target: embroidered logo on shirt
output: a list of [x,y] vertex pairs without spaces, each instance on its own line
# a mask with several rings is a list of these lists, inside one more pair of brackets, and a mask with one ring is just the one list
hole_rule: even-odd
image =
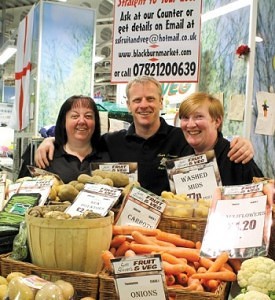
[[162,158],[160,160],[160,164],[158,168],[159,170],[163,170],[166,169],[166,161],[170,159],[174,159],[179,157],[175,155],[165,154],[158,154],[158,157]]

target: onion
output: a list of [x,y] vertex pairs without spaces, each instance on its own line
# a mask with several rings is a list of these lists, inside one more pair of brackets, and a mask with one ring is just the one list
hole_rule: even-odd
[[71,300],[74,295],[74,288],[72,284],[71,283],[64,280],[59,280],[55,281],[55,284],[59,286],[61,288],[63,295],[65,299],[66,300]]

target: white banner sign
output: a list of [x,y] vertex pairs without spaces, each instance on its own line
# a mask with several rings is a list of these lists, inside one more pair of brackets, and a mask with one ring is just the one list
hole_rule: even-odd
[[161,82],[198,82],[199,67],[200,39],[200,24],[201,0],[184,1],[180,0],[143,0],[139,1],[125,0],[117,0],[115,4],[114,26],[113,39],[112,67],[111,81],[119,83],[127,82],[133,77],[144,75],[153,76]]

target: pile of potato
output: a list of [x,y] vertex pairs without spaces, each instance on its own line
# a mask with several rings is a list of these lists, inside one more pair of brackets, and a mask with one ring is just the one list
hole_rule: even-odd
[[140,186],[139,182],[130,182],[128,175],[120,172],[104,171],[98,169],[93,171],[91,175],[83,174],[79,175],[77,179],[67,184],[63,184],[57,181],[55,181],[53,185],[50,193],[48,197],[50,201],[57,202],[68,202],[72,203],[80,191],[83,190],[85,184],[88,183],[103,184],[119,188],[122,188],[122,196],[126,195],[129,191],[132,186]]
[[[12,272],[6,277],[0,275],[0,300],[6,300],[4,299],[14,300],[18,299],[39,300],[51,299],[62,300],[68,300],[73,299],[75,292],[73,285],[69,282],[60,279],[54,282],[46,281],[44,283],[40,289],[36,289],[31,287],[24,279],[28,279],[28,277],[32,277],[35,282],[35,276],[41,285],[42,283],[42,279],[36,276],[30,275],[28,276],[21,272]],[[88,297],[83,299],[90,300],[94,300],[94,298]]]
[[174,194],[173,192],[163,191],[161,195],[167,205],[163,215],[174,217],[184,217],[189,218],[193,217],[202,218],[207,218],[211,201],[202,198],[197,200],[190,198],[185,194]]

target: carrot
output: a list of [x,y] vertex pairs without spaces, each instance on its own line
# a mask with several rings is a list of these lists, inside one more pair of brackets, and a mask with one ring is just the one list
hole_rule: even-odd
[[176,282],[175,277],[173,274],[165,274],[165,278],[166,284],[167,286],[171,286],[171,285],[175,284],[175,280]]
[[160,229],[154,229],[146,228],[138,226],[124,225],[113,225],[113,235],[129,235],[133,232],[131,231],[138,231],[148,236],[156,236]]
[[180,247],[166,247],[155,245],[148,245],[133,243],[130,244],[130,249],[132,249],[135,253],[140,254],[150,254],[153,252],[159,252],[157,253],[165,252],[169,253],[179,258],[185,258],[189,261],[198,261],[199,259],[199,250],[195,249]]
[[187,286],[183,286],[179,284],[175,284],[167,288],[174,288],[179,290],[192,291],[204,291],[204,289],[199,280],[197,279],[192,279],[190,276],[188,279]]
[[211,279],[209,280],[204,280],[203,284],[208,290],[212,292],[216,291],[216,290],[218,287],[220,283],[220,281],[219,280]]
[[242,262],[240,259],[229,259],[228,264],[229,262],[229,264],[233,269],[236,274],[240,269]]
[[112,247],[108,250],[115,256],[116,250],[116,248]]
[[127,257],[131,257],[136,256],[136,254],[133,250],[129,249],[127,251],[126,249],[124,256]]
[[140,244],[155,245],[157,244],[155,243],[145,235],[142,233],[138,231],[132,231],[132,233],[131,234],[135,242]]
[[174,275],[176,276],[176,282],[182,285],[186,285],[188,281],[188,275],[185,273],[182,273]]
[[208,280],[212,279],[224,281],[235,281],[237,278],[236,274],[233,272],[227,271],[223,271],[209,272],[210,271],[203,273],[197,273],[192,275],[192,278],[197,279],[208,279]]
[[166,232],[162,231],[159,231],[156,237],[159,241],[160,240],[172,243],[177,246],[189,248],[195,248],[195,244],[193,241],[185,239],[182,238]]
[[202,257],[199,258],[199,262],[200,266],[205,267],[203,268],[209,269],[210,267],[213,263],[214,262],[210,259],[205,257],[200,256]]
[[162,261],[166,261],[172,264],[183,264],[181,265],[185,266],[184,272],[186,272],[188,274],[194,274],[196,272],[194,268],[188,265],[186,261],[186,263],[184,262],[180,259],[169,253],[165,252],[161,253],[161,255]]
[[214,261],[212,265],[209,267],[208,272],[215,272],[220,270],[228,260],[229,259],[229,255],[228,252],[224,251],[220,253]]
[[199,253],[198,249],[194,249],[181,247],[178,247],[174,248],[170,248],[166,249],[166,252],[172,254],[177,257],[180,258],[186,258],[188,261],[193,262],[198,261],[199,259]]
[[223,271],[227,271],[226,270],[233,272],[234,272],[234,271],[230,264],[229,263],[225,263],[224,266],[219,270]]
[[197,273],[204,273],[208,270],[206,268],[201,266],[201,268],[200,266],[197,270]]
[[192,262],[192,265],[196,271],[200,266],[199,262],[198,261],[196,262]]
[[162,266],[165,273],[166,274],[170,274],[174,275],[184,272],[185,268],[185,266],[181,264],[171,264],[165,261],[162,261]]
[[166,252],[163,252],[162,254],[161,252],[161,256],[162,260],[166,261],[172,264],[176,264],[183,263],[181,260],[173,255]]
[[111,241],[110,247],[118,248],[125,240],[126,242],[126,236],[124,235],[117,235],[113,236],[113,237]]
[[112,271],[112,268],[111,259],[115,258],[113,254],[108,250],[104,250],[103,252],[102,250],[101,257],[103,261],[104,265],[104,266],[108,271]]
[[[214,261],[208,258],[204,257],[200,257],[199,261],[200,265],[206,268],[207,269],[208,269],[213,265]],[[220,271],[232,271],[232,267],[231,269],[227,263],[225,263],[223,267],[221,267]]]
[[156,244],[160,246],[164,246],[175,247],[177,246],[173,244],[172,243],[159,240],[154,236],[148,236],[149,240],[150,239]]
[[197,249],[201,249],[202,243],[201,241],[197,241],[195,244],[195,248]]
[[181,290],[182,289],[183,291],[184,287],[182,285],[178,284],[174,284],[167,287],[170,291],[170,289],[174,289]]
[[130,249],[130,242],[128,242],[127,240],[125,241],[118,247],[116,252],[115,255],[117,257],[124,256],[125,252],[129,249]]
[[180,258],[178,259],[184,263],[187,263],[187,259],[185,258]]

